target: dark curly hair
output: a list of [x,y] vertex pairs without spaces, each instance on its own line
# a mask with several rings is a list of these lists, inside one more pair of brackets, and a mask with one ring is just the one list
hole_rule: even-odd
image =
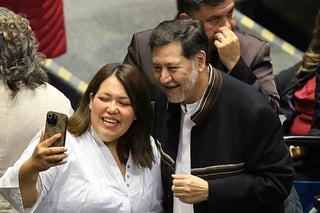
[[33,32],[27,19],[21,15],[19,15],[8,9],[0,6],[0,78],[3,82],[12,92],[10,97],[14,98],[21,88],[25,86],[34,89],[40,85],[48,82],[48,78],[47,74],[44,70],[44,64],[45,56],[37,51],[39,44]]

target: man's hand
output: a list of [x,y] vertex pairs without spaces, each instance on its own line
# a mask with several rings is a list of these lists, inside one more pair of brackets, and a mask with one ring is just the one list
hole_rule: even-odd
[[240,58],[240,44],[239,39],[235,33],[230,29],[227,27],[221,27],[217,33],[215,35],[216,40],[214,40],[214,44],[217,49],[219,56],[219,57],[221,61],[230,72],[236,64]]
[[181,174],[175,174],[177,175],[172,175],[173,180],[172,185],[172,189],[174,196],[178,198],[183,202],[191,204],[194,203],[198,203],[202,201],[204,201],[208,199],[209,189],[208,182],[198,177],[193,175]]

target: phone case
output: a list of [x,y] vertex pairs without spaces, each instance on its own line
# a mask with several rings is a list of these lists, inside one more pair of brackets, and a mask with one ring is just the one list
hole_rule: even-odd
[[65,144],[65,138],[67,126],[68,117],[65,114],[57,112],[49,111],[47,114],[46,118],[45,133],[45,139],[46,139],[58,133],[62,133],[62,137],[55,142],[52,146],[64,146]]

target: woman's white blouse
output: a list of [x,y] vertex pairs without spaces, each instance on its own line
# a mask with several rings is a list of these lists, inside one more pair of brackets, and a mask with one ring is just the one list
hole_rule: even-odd
[[[125,178],[124,179],[111,153],[105,144],[91,132],[88,131],[79,137],[75,137],[71,134],[67,132],[66,141],[67,152],[68,154],[67,163],[63,165],[53,167],[39,174],[40,194],[36,203],[31,209],[24,209],[24,212],[59,213],[81,212],[96,213],[100,212],[121,213],[125,213],[162,212],[162,189],[160,169],[160,155],[155,145],[154,139],[151,136],[151,142],[155,159],[152,169],[138,167],[134,162],[130,153],[126,166]],[[19,169],[22,163],[30,157],[40,138],[39,132],[14,166],[8,169],[0,181],[0,189],[2,193],[19,211],[23,212],[23,208],[19,189],[18,174]]]

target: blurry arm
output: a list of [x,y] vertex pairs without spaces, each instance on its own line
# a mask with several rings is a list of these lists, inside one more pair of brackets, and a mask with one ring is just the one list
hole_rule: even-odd
[[230,75],[250,85],[251,85],[255,83],[257,79],[255,75],[254,75],[252,71],[240,56],[239,60],[230,72]]
[[254,84],[255,87],[259,88],[273,108],[276,112],[279,112],[280,101],[280,97],[278,93],[275,81],[275,78],[271,61],[270,51],[270,47],[269,43],[265,42],[264,42],[262,46],[258,50],[257,56],[254,59],[254,60],[251,65],[252,73],[256,76],[257,80]]
[[275,82],[275,77],[273,71],[273,67],[271,61],[270,50],[270,46],[267,42],[263,42],[262,45],[259,43],[256,48],[252,48],[246,51],[254,51],[251,57],[253,57],[251,62],[246,63],[244,59],[240,57],[238,62],[231,71],[230,74],[232,76],[251,85],[260,91],[265,96],[272,107],[277,113],[279,111],[280,99]]

